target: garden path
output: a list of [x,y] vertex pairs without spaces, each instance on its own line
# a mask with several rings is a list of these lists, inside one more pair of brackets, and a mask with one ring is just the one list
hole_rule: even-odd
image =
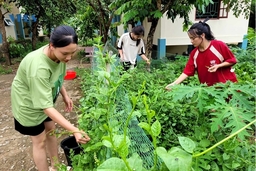
[[[15,73],[4,75],[0,75],[0,92],[1,96],[0,105],[0,164],[1,162],[0,169],[2,171],[37,171],[33,162],[32,155],[31,141],[29,136],[25,136],[21,134],[14,130],[13,119],[11,112],[10,87],[15,74]],[[81,96],[81,93],[79,83],[80,82],[79,77],[73,80],[66,80],[64,83],[65,89],[66,87],[68,93],[73,100],[76,105]],[[64,113],[64,105],[60,96],[56,103],[57,110],[61,112],[71,123],[76,124],[77,118],[75,111],[68,113]],[[80,64],[79,60],[73,58],[67,65],[67,69],[73,69],[77,67],[90,67],[90,64]],[[60,161],[66,164],[66,159],[63,150],[59,146],[59,157]],[[64,139],[68,135],[65,135],[58,138],[58,142]],[[61,128],[57,126],[58,129],[62,130]]]

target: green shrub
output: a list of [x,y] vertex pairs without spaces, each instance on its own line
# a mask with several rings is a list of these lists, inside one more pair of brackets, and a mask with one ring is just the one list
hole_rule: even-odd
[[[163,88],[178,77],[182,71],[188,58],[181,58],[174,61],[152,61],[152,66],[150,72],[146,71],[145,62],[139,62],[138,67],[120,75],[119,67],[111,66],[111,73],[107,70],[108,63],[116,64],[115,57],[111,57],[102,53],[102,45],[94,58],[98,66],[92,71],[84,72],[78,71],[81,78],[81,87],[85,96],[80,100],[79,111],[79,127],[90,135],[91,141],[83,146],[84,153],[72,157],[73,170],[113,170],[118,167],[122,170],[145,170],[139,152],[130,150],[131,141],[136,141],[129,135],[128,124],[132,116],[136,116],[141,127],[145,130],[154,147],[155,152],[164,162],[162,169],[157,165],[158,157],[154,158],[154,165],[151,170],[163,171],[170,170],[177,167],[184,171],[197,170],[201,171],[212,170],[229,170],[235,171],[255,169],[255,150],[254,139],[255,127],[251,126],[255,123],[254,116],[255,111],[254,82],[253,76],[254,72],[249,62],[239,62],[237,73],[240,83],[233,83],[219,84],[209,87],[199,84],[197,77],[189,77],[183,84],[177,85],[169,93]],[[250,61],[253,55],[251,51],[247,51]],[[241,51],[237,51],[238,56],[242,56]],[[117,121],[114,116],[120,116]],[[227,103],[227,98],[232,97]],[[122,123],[126,119],[125,125]],[[242,75],[243,71],[247,74]]]
[[7,69],[3,68],[0,64],[0,75],[3,74],[8,74],[12,73],[12,69],[10,68]]
[[14,38],[10,37],[8,37],[7,40],[9,43],[9,50],[10,56],[11,58],[15,58],[23,56],[25,53],[26,55],[26,50],[24,46],[21,44],[14,40]]

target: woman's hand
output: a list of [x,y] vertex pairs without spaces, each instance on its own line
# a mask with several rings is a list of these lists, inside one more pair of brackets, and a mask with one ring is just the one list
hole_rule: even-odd
[[122,55],[120,54],[119,53],[120,57],[120,62],[124,62],[124,57],[122,53]]
[[83,131],[79,130],[78,131],[74,131],[73,134],[75,136],[77,143],[85,144],[90,141],[90,137]]
[[208,72],[216,72],[219,67],[218,65],[214,65],[208,68]]
[[167,91],[171,91],[173,89],[171,87],[177,84],[173,83],[175,82],[172,83],[167,85],[165,88]]
[[150,59],[146,60],[146,62],[149,66],[150,64],[150,60],[148,60]]
[[65,111],[67,112],[71,112],[73,108],[73,103],[72,99],[68,96],[63,96],[63,100],[65,104]]

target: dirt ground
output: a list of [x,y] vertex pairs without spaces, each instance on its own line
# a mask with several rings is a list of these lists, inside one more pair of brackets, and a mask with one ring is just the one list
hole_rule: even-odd
[[[13,79],[15,75],[15,69],[12,74],[0,75],[0,92],[1,96],[0,105],[0,171],[37,171],[33,162],[32,153],[31,141],[29,136],[25,136],[21,134],[14,130],[13,117],[11,111],[11,103],[10,96],[11,84]],[[64,85],[68,93],[73,100],[74,104],[78,104],[78,101],[81,97],[81,93],[79,85],[80,81],[78,76],[75,80],[65,80]],[[70,122],[76,125],[77,121],[77,115],[75,111],[68,113],[64,113],[64,105],[60,96],[56,103],[57,110],[61,112]],[[77,67],[90,67],[90,64],[80,64],[79,60],[73,59],[67,64],[67,69],[73,70]],[[66,158],[64,152],[60,146],[60,142],[68,136],[66,135],[58,138],[59,146],[59,158],[60,162],[67,164]],[[57,124],[57,129],[61,129]]]

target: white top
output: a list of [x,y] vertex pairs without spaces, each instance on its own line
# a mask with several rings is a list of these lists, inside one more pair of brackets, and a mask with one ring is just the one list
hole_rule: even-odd
[[144,43],[142,39],[137,40],[137,41],[132,39],[130,33],[128,32],[129,33],[124,33],[120,38],[117,45],[118,49],[122,49],[123,53],[124,62],[130,62],[131,64],[135,64],[137,56],[138,55],[140,55],[145,54],[145,50]]

